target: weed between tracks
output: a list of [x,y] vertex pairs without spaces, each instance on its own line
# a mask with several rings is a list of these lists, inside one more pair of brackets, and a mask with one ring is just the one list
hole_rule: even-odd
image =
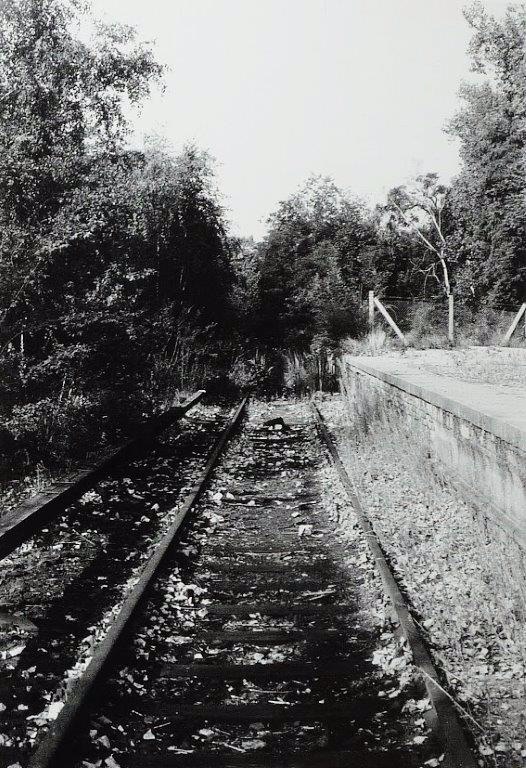
[[526,764],[526,567],[525,554],[509,536],[489,523],[485,517],[464,503],[431,466],[425,445],[413,437],[409,440],[385,414],[372,414],[367,426],[353,423],[351,410],[339,397],[323,403],[322,408],[339,441],[342,457],[354,480],[360,497],[402,586],[406,591],[429,646],[477,744],[481,765],[514,768]]

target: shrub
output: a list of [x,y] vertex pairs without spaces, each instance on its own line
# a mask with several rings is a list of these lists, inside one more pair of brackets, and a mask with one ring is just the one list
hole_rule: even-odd
[[409,316],[410,330],[407,335],[408,345],[416,347],[440,347],[447,346],[448,342],[447,333],[447,316],[445,303],[429,303],[417,302],[410,312]]
[[101,428],[101,404],[94,401],[84,395],[71,393],[66,396],[55,400],[48,397],[35,402],[14,407],[6,428],[13,437],[19,457],[25,456],[28,463],[38,461],[53,465],[69,465],[77,459],[82,458],[87,445],[98,446],[104,442],[106,436]]

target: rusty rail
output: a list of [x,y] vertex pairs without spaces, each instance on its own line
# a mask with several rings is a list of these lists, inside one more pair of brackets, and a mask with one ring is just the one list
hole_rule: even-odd
[[119,462],[135,454],[158,434],[183,416],[201,400],[206,391],[199,390],[181,405],[172,408],[161,414],[150,419],[140,427],[136,435],[94,466],[78,471],[50,485],[43,491],[24,501],[11,510],[0,519],[0,559],[4,558],[26,540],[33,535],[47,522],[62,511],[107,474]]
[[335,443],[315,402],[311,404],[316,418],[319,433],[327,446],[334,465],[357,517],[382,580],[383,586],[401,630],[409,645],[413,658],[413,663],[422,676],[434,713],[434,731],[444,750],[443,768],[477,768],[477,762],[469,745],[456,713],[451,699],[439,682],[439,677],[433,661],[422,639],[406,601],[386,560],[374,529],[363,508],[350,477],[341,459]]
[[207,482],[220,456],[236,429],[243,415],[248,400],[246,396],[237,409],[219,438],[209,457],[203,472],[178,511],[175,519],[142,570],[138,581],[126,597],[105,637],[94,651],[91,661],[82,676],[77,680],[66,701],[65,705],[30,759],[28,768],[61,768],[65,763],[61,762],[68,747],[72,730],[79,718],[87,709],[91,696],[114,658],[121,641],[125,636],[132,620],[145,599],[149,588],[154,581],[170,550],[179,529],[187,514],[201,497]]

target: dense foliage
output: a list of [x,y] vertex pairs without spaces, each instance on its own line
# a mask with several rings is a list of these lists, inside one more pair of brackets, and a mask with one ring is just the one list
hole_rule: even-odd
[[343,338],[364,332],[363,301],[369,288],[386,297],[435,300],[438,313],[443,316],[446,295],[456,294],[458,316],[474,321],[474,313],[489,307],[517,307],[524,299],[526,284],[526,11],[524,6],[510,7],[501,20],[491,17],[477,2],[464,12],[473,32],[470,50],[475,80],[461,87],[461,107],[447,129],[459,140],[462,165],[458,177],[447,187],[434,172],[428,172],[390,191],[384,204],[372,211],[336,187],[331,179],[312,177],[303,188],[280,203],[268,222],[268,234],[261,244],[244,244],[241,252],[245,258],[237,268],[241,280],[245,325],[261,344],[299,351],[336,348]]
[[524,6],[509,7],[501,20],[491,18],[477,2],[465,14],[473,32],[470,51],[474,70],[480,76],[478,84],[465,85],[462,90],[463,106],[449,126],[450,133],[460,139],[462,169],[452,188],[452,206],[456,230],[450,242],[459,259],[459,290],[480,303],[514,303],[523,301],[526,287],[526,167],[525,163],[526,133],[526,13]]
[[421,175],[409,183],[391,190],[385,206],[378,206],[376,232],[379,257],[376,261],[378,282],[387,294],[405,297],[442,296],[452,290],[459,300],[472,307],[517,307],[524,299],[526,288],[526,12],[524,5],[510,6],[500,20],[489,15],[480,3],[474,3],[464,13],[473,33],[470,46],[473,80],[461,86],[461,108],[448,125],[447,131],[460,142],[461,170],[448,189],[433,172]]
[[161,73],[150,50],[137,43],[132,29],[94,25],[90,43],[80,41],[80,24],[87,29],[81,2],[52,0],[8,0],[0,6],[0,306],[1,318],[0,390],[4,420],[4,452],[9,459],[29,450],[33,458],[65,460],[84,448],[93,432],[99,446],[152,410],[171,400],[178,388],[193,385],[193,376],[204,363],[204,350],[212,334],[218,335],[230,321],[229,294],[232,277],[229,241],[213,180],[213,167],[207,155],[190,146],[177,158],[154,141],[141,152],[127,150],[123,100],[138,104]]
[[451,290],[470,307],[521,303],[526,290],[526,162],[526,14],[523,7],[510,8],[501,20],[493,19],[477,4],[465,12],[473,31],[471,55],[478,82],[463,86],[461,108],[447,129],[460,140],[462,171],[448,188],[431,172],[391,190],[385,203],[372,210],[327,178],[313,175],[299,190],[276,206],[263,241],[237,240],[229,234],[210,156],[190,145],[177,157],[159,140],[148,140],[142,150],[130,150],[125,105],[138,106],[163,74],[150,49],[138,42],[132,28],[96,24],[87,14],[83,0],[5,0],[0,6],[0,385],[2,427],[0,445],[5,462],[64,461],[118,437],[146,414],[170,404],[178,391],[208,384],[222,372],[238,385],[258,384],[271,369],[281,376],[287,359],[301,366],[310,355],[318,371],[345,339],[366,332],[365,299],[370,288],[387,297],[436,297],[438,305]]
[[267,343],[301,349],[307,348],[316,336],[335,342],[345,336],[354,335],[360,327],[360,303],[362,287],[370,281],[368,251],[374,244],[374,230],[370,215],[363,205],[343,194],[329,178],[312,177],[300,191],[281,203],[269,220],[269,233],[259,248],[259,262],[260,276],[256,300],[255,326],[259,337]]

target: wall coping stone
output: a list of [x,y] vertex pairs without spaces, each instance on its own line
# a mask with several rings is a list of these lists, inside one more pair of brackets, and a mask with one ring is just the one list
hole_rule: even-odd
[[362,357],[343,355],[341,365],[373,377],[473,424],[483,430],[526,453],[526,392],[517,388],[474,382],[469,382],[415,368],[403,359]]

